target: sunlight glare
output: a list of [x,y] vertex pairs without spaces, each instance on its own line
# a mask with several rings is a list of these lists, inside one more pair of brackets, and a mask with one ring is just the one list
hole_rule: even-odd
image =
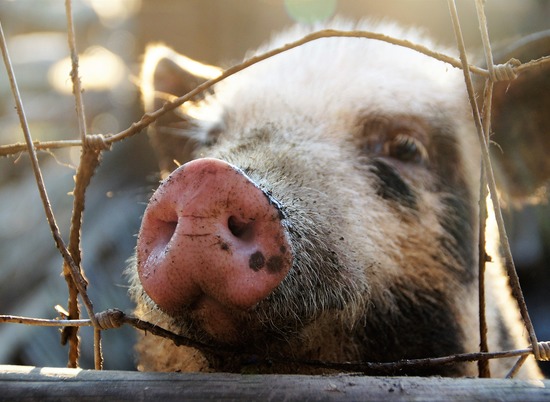
[[[128,76],[124,62],[118,56],[104,48],[99,46],[92,46],[84,51],[84,52],[79,58],[79,75],[82,81],[82,86],[85,90],[98,91],[103,91],[112,89],[122,82]],[[70,78],[71,64],[70,58],[66,57],[53,65],[48,72],[48,79],[53,88],[61,93],[68,94],[72,94],[72,83]]]

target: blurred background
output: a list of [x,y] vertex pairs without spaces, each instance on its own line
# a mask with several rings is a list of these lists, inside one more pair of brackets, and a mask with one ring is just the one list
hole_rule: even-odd
[[[297,21],[308,22],[337,15],[356,19],[365,18],[388,19],[423,28],[443,44],[454,45],[454,40],[446,0],[391,0],[383,1],[323,0],[72,0],[88,129],[88,133],[116,133],[126,128],[142,114],[137,85],[140,57],[147,42],[162,42],[191,57],[207,63],[227,66],[242,59],[248,49],[258,46],[274,32]],[[105,155],[88,191],[82,236],[84,271],[90,283],[89,292],[96,311],[115,307],[131,312],[123,270],[133,252],[135,237],[148,196],[158,181],[157,165],[144,132],[113,146]],[[55,318],[54,304],[66,305],[67,293],[65,281],[61,276],[62,261],[53,243],[26,154],[0,158],[0,313],[45,318]],[[0,0],[0,16],[33,138],[41,141],[79,138],[70,78],[64,2],[60,0]],[[544,285],[550,278],[550,212],[546,204],[506,213],[514,254],[532,317],[540,340],[550,340],[549,296]],[[58,329],[0,323],[0,363],[64,367],[67,361],[67,349],[59,344]],[[486,0],[490,36],[494,44],[550,28],[550,0]],[[39,158],[56,218],[66,242],[72,205],[73,177],[80,153],[79,147],[40,153]],[[134,369],[134,331],[128,327],[104,332],[105,369]],[[24,141],[15,110],[4,67],[0,71],[0,146]],[[462,26],[469,50],[474,51],[481,47],[473,1],[458,1]],[[83,329],[81,367],[93,368],[93,343],[90,329]]]

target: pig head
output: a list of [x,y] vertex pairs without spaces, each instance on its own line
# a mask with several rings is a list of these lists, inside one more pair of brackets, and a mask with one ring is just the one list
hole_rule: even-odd
[[[130,268],[131,290],[139,317],[201,342],[266,358],[318,359],[330,361],[392,361],[478,351],[478,198],[480,183],[480,153],[460,70],[405,48],[367,39],[329,38],[318,40],[263,61],[217,84],[212,92],[162,117],[150,131],[165,179],[148,202],[138,240],[135,264]],[[142,88],[146,110],[157,110],[168,98],[186,93],[198,84],[221,73],[216,67],[203,66],[162,46],[148,48],[142,75]],[[245,365],[240,359],[225,359],[183,346],[149,335],[142,336],[138,346],[141,370],[242,371]],[[490,350],[528,346],[496,254],[488,266],[487,283]],[[378,31],[434,47],[428,38],[390,24],[334,22],[330,28]],[[406,369],[395,374],[476,375],[476,363],[459,363],[445,366]],[[258,54],[304,36],[311,30],[298,26],[272,39]],[[256,372],[311,372],[297,363],[252,366]],[[493,375],[504,375],[514,361],[492,361]],[[534,360],[524,366],[525,376],[539,376]]]

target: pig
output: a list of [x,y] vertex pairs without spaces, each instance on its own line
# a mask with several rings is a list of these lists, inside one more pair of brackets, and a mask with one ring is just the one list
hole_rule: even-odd
[[[326,38],[309,43],[260,62],[216,84],[211,91],[159,119],[150,132],[164,178],[146,208],[138,238],[135,261],[129,268],[132,295],[139,318],[220,350],[234,350],[249,357],[242,359],[176,344],[148,333],[142,336],[137,346],[140,370],[281,373],[324,372],[299,361],[317,360],[335,362],[387,362],[479,351],[478,269],[480,150],[461,70],[412,50],[380,41],[357,38]],[[145,110],[154,111],[171,97],[184,95],[204,80],[220,75],[220,68],[201,64],[159,44],[147,50],[141,80]],[[516,302],[512,298],[495,243],[487,244],[493,261],[487,264],[486,284],[489,349],[493,351],[528,347]],[[387,22],[335,20],[327,24],[304,27],[299,25],[282,32],[247,57],[284,45],[321,28],[374,31],[409,40],[452,55],[453,49],[440,48],[422,33]],[[477,376],[477,363],[465,362],[437,366],[400,368],[391,374],[415,375]],[[491,360],[492,376],[505,376],[516,359]],[[533,378],[541,375],[533,358],[529,358],[518,375]],[[503,140],[507,133],[499,132],[495,140]]]

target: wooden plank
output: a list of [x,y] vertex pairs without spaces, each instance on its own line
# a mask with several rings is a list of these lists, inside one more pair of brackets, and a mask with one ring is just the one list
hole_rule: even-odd
[[206,374],[198,373],[148,373],[121,371],[99,371],[74,369],[0,365],[0,401],[62,401],[66,400],[93,401],[107,400],[132,401],[159,400],[163,402],[182,400],[264,401],[295,400],[337,401],[342,400],[382,400],[386,402],[409,400],[434,401],[438,400],[457,401],[497,400],[502,401],[550,401],[550,380],[465,379],[402,377],[369,377],[349,374],[317,376],[293,375],[244,375],[221,373]]

